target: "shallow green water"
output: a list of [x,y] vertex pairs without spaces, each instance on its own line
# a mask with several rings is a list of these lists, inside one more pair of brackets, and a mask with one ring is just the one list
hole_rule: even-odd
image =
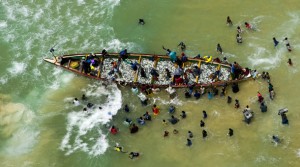
[[[198,1],[192,0],[186,2],[175,0],[133,1],[104,0],[86,1],[82,0],[65,2],[61,1],[34,1],[2,0],[0,4],[0,47],[1,51],[0,82],[0,166],[155,166],[299,166],[300,149],[299,142],[300,136],[298,130],[300,126],[299,119],[298,89],[299,77],[299,39],[300,7],[298,1],[250,1],[244,2],[236,0],[214,2],[205,0]],[[99,51],[105,48],[110,51],[119,51],[124,48],[128,48],[130,52],[138,52],[163,54],[162,45],[178,52],[177,44],[182,40],[187,46],[186,52],[191,58],[197,54],[217,56],[216,45],[220,43],[229,61],[237,61],[243,66],[269,72],[277,96],[273,102],[268,97],[268,83],[262,79],[240,83],[240,92],[234,95],[229,88],[227,94],[240,100],[242,109],[248,104],[255,112],[254,121],[248,126],[242,120],[241,109],[236,110],[233,104],[228,105],[225,98],[217,97],[211,100],[204,98],[197,100],[183,98],[183,90],[178,90],[179,98],[173,101],[169,99],[164,90],[154,95],[147,107],[141,105],[137,96],[127,88],[113,86],[106,88],[95,81],[73,75],[43,62],[42,57],[51,57],[49,50],[53,45],[56,54]],[[136,135],[130,135],[127,127],[122,124],[125,117],[136,118],[149,111],[155,102],[161,109],[160,115],[142,127]],[[80,97],[83,93],[87,94],[90,102],[103,107],[102,112],[97,108],[91,111],[91,116],[82,114],[82,106],[76,108],[69,102],[75,97]],[[179,117],[179,111],[186,110],[188,117],[175,125],[162,126],[162,120],[170,117],[166,110],[171,102],[177,109],[175,115]],[[240,25],[244,29],[245,20],[255,25],[256,31],[243,31],[243,45],[238,45],[235,40],[236,26]],[[137,151],[141,153],[140,158],[132,160],[125,154],[114,151],[113,147],[117,141],[127,151]],[[209,117],[205,120],[208,139],[202,140],[199,122],[202,118],[202,110],[207,110]],[[265,97],[268,108],[268,113],[261,113],[256,100],[257,90]],[[283,126],[277,112],[282,107],[289,107],[288,117],[291,125]],[[193,144],[190,148],[185,146],[188,129],[194,133]],[[132,113],[124,113],[122,109],[109,121],[111,114],[115,114],[123,104],[129,104]],[[113,124],[121,130],[117,136],[108,135],[108,127]],[[282,41],[283,37],[289,37],[293,51],[288,53]],[[284,140],[281,144],[275,145],[270,141],[273,133]],[[172,132],[174,128],[179,129],[179,134],[163,138],[164,130]],[[229,14],[235,26],[229,27],[225,24]],[[272,37],[276,37],[281,43],[276,49],[273,45]],[[147,23],[143,26],[139,26],[136,21],[140,18],[144,18]],[[226,135],[229,127],[234,129],[234,136],[230,138]],[[294,66],[287,66],[288,57],[292,59]]]

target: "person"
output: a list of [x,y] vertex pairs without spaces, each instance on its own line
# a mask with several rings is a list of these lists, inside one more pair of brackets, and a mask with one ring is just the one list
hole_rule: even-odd
[[169,108],[169,113],[172,114],[174,113],[176,109],[175,108],[172,104]]
[[91,108],[95,105],[91,103],[87,103],[87,107],[90,108]]
[[138,126],[135,125],[135,124],[132,124],[131,128],[130,126],[130,133],[134,133],[138,132],[138,128],[139,130]]
[[187,144],[185,145],[190,146],[192,145],[192,141],[191,140],[187,138]]
[[191,93],[190,95],[189,91],[186,90],[185,93],[185,98],[190,98],[191,97]]
[[128,152],[123,151],[123,147],[119,146],[119,144],[117,142],[115,146],[114,145],[114,150],[118,152],[126,153]]
[[172,78],[170,70],[167,68],[165,68],[165,76],[166,80],[170,80]]
[[193,133],[190,131],[188,131],[188,136],[189,138],[193,138]]
[[275,37],[273,37],[274,47],[275,47],[279,44],[279,40],[278,42]]
[[164,131],[164,133],[163,137],[167,137],[169,134],[169,132],[168,131]]
[[208,116],[205,110],[203,110],[202,114],[203,112],[203,117],[205,120]]
[[151,76],[152,74],[153,80],[157,81],[159,76],[159,74],[156,69],[152,68],[150,72]]
[[128,57],[127,54],[127,49],[122,50],[119,54],[120,58],[123,60],[124,60]]
[[115,133],[116,135],[118,131],[116,127],[114,126],[112,126],[110,130],[111,134],[115,135]]
[[130,111],[128,106],[129,105],[125,104],[124,111],[128,113]]
[[167,51],[167,55],[171,55],[170,54],[172,51],[171,50],[166,48],[163,46],[162,47],[163,49]]
[[233,136],[233,129],[229,128],[229,133],[228,134],[230,137]]
[[184,63],[188,61],[188,59],[185,53],[182,52],[181,57],[181,62]]
[[244,120],[248,125],[250,123],[253,115],[252,114],[251,110],[248,105],[247,105],[243,112],[244,116]]
[[231,21],[230,16],[228,16],[227,19],[226,24],[230,26],[234,25],[233,24],[232,19]]
[[268,81],[269,83],[270,81],[270,76],[268,72],[266,72],[266,78]]
[[272,138],[273,142],[277,144],[280,143],[280,140],[278,136],[273,135]]
[[232,101],[232,99],[229,95],[227,98],[227,102],[229,105]]
[[145,23],[144,19],[139,19],[139,23],[140,25],[144,25]]
[[206,132],[203,128],[202,133],[203,138],[206,138],[207,136],[207,130]]
[[162,125],[167,125],[168,124],[164,118],[162,122],[164,124]]
[[102,54],[102,58],[103,58],[108,55],[108,51],[107,53],[106,49],[103,49],[101,53]]
[[151,121],[151,116],[148,112],[147,110],[146,113],[143,115],[145,120],[150,121]]
[[139,153],[137,152],[130,152],[129,157],[131,159],[139,157]]
[[244,23],[246,28],[248,29],[252,29],[253,28],[252,25],[247,22]]
[[204,121],[202,119],[200,122],[200,127],[204,127],[205,125]]
[[143,67],[140,68],[141,76],[143,78],[147,78],[146,72],[145,71]]
[[187,115],[186,115],[185,111],[182,111],[182,114],[180,115],[183,119],[186,118]]
[[288,51],[291,52],[292,50],[289,42],[287,36],[284,40],[286,46]]
[[141,117],[137,119],[137,122],[141,125],[145,125],[146,121],[145,123],[145,120]]
[[240,27],[239,25],[237,28],[237,33],[240,34],[243,32],[241,28]]
[[235,108],[239,108],[240,107],[239,100],[237,99],[235,99]]
[[258,95],[257,93],[258,101],[260,103],[262,103],[264,99],[259,91],[258,93],[257,91]]
[[152,110],[154,114],[154,116],[157,116],[159,113],[159,109],[156,105],[155,103],[152,108]]
[[86,112],[87,112],[87,108],[83,108],[83,111]]
[[175,117],[174,116],[173,114],[169,120],[170,123],[174,125],[175,124],[179,121],[179,119]]
[[178,130],[176,129],[174,129],[173,132],[173,134],[178,134]]
[[282,124],[289,124],[289,122],[285,113],[281,113],[282,120]]
[[201,86],[200,89],[200,94],[203,95],[206,93],[205,87]]
[[142,105],[145,106],[148,104],[148,98],[142,93],[141,92],[138,96],[140,99]]
[[200,77],[201,71],[201,70],[198,66],[194,66],[193,71],[193,73],[192,73],[195,78],[197,76]]
[[267,107],[264,103],[263,101],[260,105],[261,112],[267,112]]
[[182,42],[180,42],[178,46],[182,47],[181,48],[181,51],[184,51],[186,49],[186,45]]
[[86,94],[83,94],[81,99],[84,101],[88,100],[86,99],[88,98],[84,95]]
[[239,92],[239,88],[238,83],[234,82],[232,85],[232,92],[235,93]]
[[242,42],[242,38],[240,34],[237,34],[236,37],[237,43],[241,44]]
[[132,120],[128,118],[126,118],[124,122],[125,125],[130,126],[132,124]]
[[223,54],[222,48],[218,42],[217,47],[217,49],[216,49],[218,53]]
[[79,106],[80,104],[79,100],[76,98],[73,100],[73,104],[76,106]]
[[274,90],[271,90],[269,93],[270,99],[273,100],[275,96],[275,94]]
[[138,69],[139,64],[136,62],[132,63],[131,61],[130,66],[131,64],[131,68],[135,73]]
[[288,63],[291,67],[293,64],[291,58],[288,59]]
[[194,97],[197,99],[199,99],[201,95],[200,94],[197,90],[195,90]]

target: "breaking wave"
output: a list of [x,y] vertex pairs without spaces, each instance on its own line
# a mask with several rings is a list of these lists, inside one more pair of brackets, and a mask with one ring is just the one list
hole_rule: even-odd
[[[67,153],[64,154],[69,155],[76,151],[82,151],[87,153],[92,156],[97,156],[102,154],[106,151],[109,146],[107,138],[106,139],[107,132],[103,131],[102,126],[109,122],[112,118],[112,116],[117,114],[122,105],[122,99],[121,92],[116,85],[111,85],[106,88],[99,84],[88,85],[86,89],[82,91],[90,98],[105,98],[105,102],[102,104],[97,104],[86,112],[80,111],[73,111],[68,114],[67,119],[67,132],[63,138],[63,139],[59,148]],[[101,105],[102,109],[98,109]],[[68,99],[64,101],[69,101]]]

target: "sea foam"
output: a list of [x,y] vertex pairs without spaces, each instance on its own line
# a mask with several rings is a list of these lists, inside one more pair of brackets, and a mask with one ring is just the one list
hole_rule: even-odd
[[[100,105],[96,104],[94,108],[90,109],[86,112],[80,111],[73,111],[68,114],[67,119],[67,132],[64,137],[59,148],[67,153],[64,154],[69,155],[76,151],[82,151],[92,156],[97,156],[102,154],[106,151],[109,146],[108,141],[106,138],[106,134],[100,129],[101,125],[108,123],[121,107],[122,103],[122,99],[121,92],[116,85],[112,85],[106,88],[98,83],[94,85],[88,85],[84,92],[89,98],[93,98],[102,96],[107,98],[105,103]],[[100,111],[99,106],[103,107]],[[85,137],[89,135],[89,138]]]

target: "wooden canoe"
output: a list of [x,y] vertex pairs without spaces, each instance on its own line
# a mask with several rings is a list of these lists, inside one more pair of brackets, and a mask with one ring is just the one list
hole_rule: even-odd
[[[144,54],[136,53],[128,53],[125,60],[120,61],[119,57],[119,53],[110,53],[104,56],[100,53],[95,53],[91,55],[87,53],[81,54],[72,54],[59,56],[51,59],[45,58],[43,59],[47,62],[63,68],[76,74],[93,79],[107,81],[112,81],[120,84],[136,86],[144,84],[157,87],[162,87],[185,88],[192,84],[196,87],[221,86],[235,82],[239,82],[250,79],[252,76],[242,77],[232,80],[230,71],[232,67],[228,64],[211,61],[209,62],[203,59],[195,58],[188,58],[187,62],[183,62],[182,67],[184,74],[180,78],[185,78],[183,83],[176,83],[173,75],[178,65],[170,60],[169,56],[163,55]],[[158,72],[159,76],[155,79],[150,73],[152,67]],[[201,75],[196,75],[193,73],[193,69],[198,67],[201,71]],[[167,67],[172,75],[172,78],[167,78],[165,74],[165,70]],[[135,71],[131,68],[134,63],[138,64],[138,69]],[[141,68],[143,68],[146,74],[143,78],[141,75]],[[219,69],[219,74],[213,78],[211,77]],[[85,68],[87,63],[91,64],[88,71]],[[114,71],[114,68],[117,63],[118,72]]]

